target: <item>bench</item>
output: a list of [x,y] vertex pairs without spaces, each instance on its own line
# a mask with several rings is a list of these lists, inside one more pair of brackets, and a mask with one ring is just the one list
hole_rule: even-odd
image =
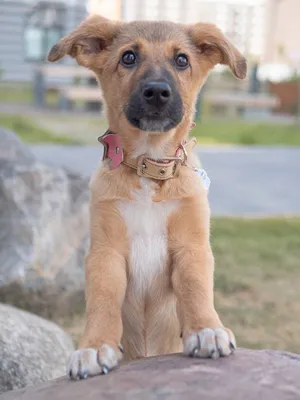
[[71,86],[63,86],[58,89],[59,94],[60,98],[60,109],[63,111],[69,110],[71,107],[73,101],[80,101],[98,103],[102,103],[103,99],[100,87],[93,87]]
[[215,93],[206,93],[205,97],[213,108],[214,107],[225,108],[229,117],[234,118],[239,117],[241,108],[244,112],[244,114],[251,113],[267,113],[276,108],[280,103],[278,98],[274,96],[266,94],[254,93],[256,94],[251,93],[241,92],[236,93],[228,92]]
[[58,66],[46,64],[45,65],[39,66],[35,69],[35,71],[41,73],[44,77],[57,78],[71,78],[69,77],[89,78],[94,77],[94,76],[93,72],[85,68],[84,68],[77,66],[60,65]]
[[[90,70],[75,66],[54,66],[45,64],[45,65],[37,67],[35,70],[34,85],[34,99],[36,107],[44,107],[46,102],[46,95],[47,91],[52,91],[58,94],[59,98],[59,106],[61,110],[69,110],[73,101],[81,101],[101,105],[103,101],[101,91],[95,79],[95,75]],[[66,84],[63,82],[71,79],[74,83],[74,86],[70,83]],[[94,81],[92,86],[90,83],[92,79]]]

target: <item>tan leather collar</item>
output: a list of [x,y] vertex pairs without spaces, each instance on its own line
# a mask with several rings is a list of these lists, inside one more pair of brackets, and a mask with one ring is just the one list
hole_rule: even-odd
[[[167,180],[176,177],[181,166],[188,166],[187,161],[188,155],[192,150],[196,143],[196,139],[194,137],[187,141],[182,142],[178,147],[173,157],[166,157],[160,160],[154,160],[151,158],[143,155],[136,159],[131,158],[125,154],[121,146],[120,139],[118,135],[109,130],[105,132],[106,133],[97,139],[103,146],[103,153],[102,160],[109,159],[110,161],[109,165],[111,169],[115,169],[122,163],[131,168],[136,169],[138,176],[159,180]],[[192,123],[191,129],[194,125]]]
[[161,160],[154,160],[150,158],[143,155],[136,159],[132,159],[124,153],[124,158],[122,163],[136,170],[138,176],[159,180],[165,180],[173,178],[177,176],[181,166],[187,166],[187,159],[188,155],[192,150],[196,143],[196,138],[193,137],[188,141],[183,142],[178,148],[174,156],[172,157],[167,157]]

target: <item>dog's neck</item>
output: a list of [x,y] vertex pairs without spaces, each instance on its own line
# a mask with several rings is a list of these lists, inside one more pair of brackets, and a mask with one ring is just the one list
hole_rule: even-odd
[[179,167],[183,166],[189,166],[187,163],[189,154],[192,150],[196,143],[196,139],[192,137],[189,141],[183,140],[177,147],[172,156],[165,156],[162,151],[161,156],[156,150],[152,155],[149,151],[149,146],[146,139],[147,152],[143,152],[143,142],[139,147],[139,153],[130,155],[123,149],[120,138],[118,135],[110,130],[108,130],[104,135],[98,138],[99,142],[103,145],[103,151],[102,160],[110,160],[109,167],[110,169],[114,169],[120,166],[122,163],[136,171],[137,175],[147,178],[158,180],[166,180],[174,177],[178,175]]
[[149,157],[155,160],[160,160],[170,156],[174,156],[177,148],[188,136],[191,129],[194,125],[191,118],[190,120],[182,122],[178,127],[167,132],[158,132],[156,133],[143,131],[129,126],[121,127],[114,124],[110,124],[110,131],[118,135],[123,151],[133,159],[136,159],[142,155]]
[[146,132],[141,132],[141,133],[135,143],[131,155],[132,158],[137,158],[142,155],[156,159],[162,159],[168,155],[174,154],[175,143],[173,147],[173,137],[176,132],[168,132],[168,138],[160,137],[166,134],[164,133],[159,133],[155,134]]

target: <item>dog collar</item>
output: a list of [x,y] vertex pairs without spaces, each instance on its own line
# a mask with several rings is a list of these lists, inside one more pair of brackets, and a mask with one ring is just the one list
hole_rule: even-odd
[[192,150],[196,143],[196,139],[193,138],[188,141],[182,142],[178,147],[173,157],[166,157],[160,160],[154,160],[150,158],[143,155],[136,159],[132,159],[129,157],[124,157],[123,163],[137,171],[137,175],[158,180],[165,180],[173,178],[178,175],[179,169],[182,165],[187,166],[187,156]]
[[178,147],[173,157],[166,157],[160,160],[155,160],[144,155],[141,156],[136,159],[131,158],[125,154],[121,146],[120,139],[118,135],[108,130],[104,135],[98,138],[98,140],[103,146],[103,156],[102,160],[109,159],[110,161],[110,168],[115,169],[122,163],[137,171],[138,176],[150,178],[158,180],[165,180],[177,177],[179,169],[182,165],[187,166],[187,159],[188,155],[192,150],[196,143],[196,139],[192,138],[188,141],[182,142]]

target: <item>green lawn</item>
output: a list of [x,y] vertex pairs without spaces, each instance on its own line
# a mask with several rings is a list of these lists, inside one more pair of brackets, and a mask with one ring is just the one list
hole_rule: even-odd
[[32,118],[14,115],[4,114],[0,114],[0,126],[6,127],[14,132],[26,143],[52,143],[67,144],[76,143],[70,137],[64,136],[55,135],[48,130],[37,125],[34,121],[33,116]]
[[[269,348],[300,352],[300,319],[299,315],[300,299],[300,218],[257,219],[225,218],[213,218],[212,223],[212,244],[216,261],[215,272],[215,304],[224,324],[231,328],[235,333],[239,346],[253,348]],[[68,319],[58,321],[73,337],[76,343],[83,330],[84,322],[83,317],[79,315],[72,320]]]
[[14,85],[1,85],[0,88],[0,102],[6,103],[10,103],[14,104],[15,103],[32,104],[33,100],[32,90],[30,85],[22,84]]
[[[52,114],[40,112],[35,116],[22,116],[16,115],[0,114],[0,124],[9,128],[17,132],[24,141],[29,142],[55,142],[64,143],[77,142],[89,144],[95,144],[98,136],[104,133],[108,125],[106,120],[102,117],[97,118],[97,114],[93,118],[83,113],[71,115],[58,114],[54,118]],[[196,136],[200,145],[212,145],[216,144],[235,145],[266,145],[275,146],[279,145],[292,146],[300,146],[300,128],[293,125],[258,123],[238,121],[227,121],[225,120],[221,122],[211,121],[199,122],[192,130],[190,136]]]
[[[33,99],[33,92],[32,88],[30,84],[25,84],[5,85],[1,84],[0,87],[0,102],[11,104],[25,104],[32,105],[34,100]],[[49,105],[56,105],[58,102],[58,96],[57,92],[48,90],[46,93],[46,103]]]
[[216,306],[225,324],[231,327],[235,332],[239,345],[252,348],[270,348],[300,352],[300,320],[299,316],[300,302],[300,218],[282,219],[261,219],[249,220],[225,218],[212,220],[212,241],[216,263],[215,278]]
[[223,144],[246,145],[275,145],[300,146],[300,126],[290,125],[279,124],[261,123],[234,121],[224,121],[198,123],[195,128],[191,131],[191,136],[196,136],[200,144]]

